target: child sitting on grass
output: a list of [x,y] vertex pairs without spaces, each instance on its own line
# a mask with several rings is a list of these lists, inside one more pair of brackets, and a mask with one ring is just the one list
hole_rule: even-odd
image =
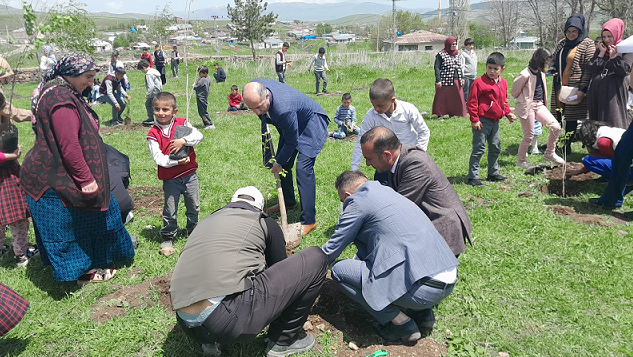
[[228,96],[229,104],[227,111],[231,112],[232,111],[244,110],[248,110],[248,107],[244,104],[243,99],[240,93],[239,92],[238,86],[232,84],[231,88],[231,92]]
[[[160,248],[160,253],[166,256],[174,254],[173,242],[178,232],[177,215],[179,199],[182,193],[185,202],[187,222],[186,229],[188,234],[194,229],[198,222],[199,205],[199,186],[196,172],[198,165],[196,161],[196,155],[193,147],[201,142],[203,137],[201,133],[191,125],[189,121],[184,118],[176,117],[178,111],[174,95],[167,92],[160,92],[154,98],[153,108],[156,121],[147,134],[148,145],[150,153],[154,161],[158,166],[158,178],[163,181],[163,188],[165,201],[163,211],[163,227],[160,231],[162,240]],[[190,134],[178,139],[173,139],[177,126],[184,126],[192,129]],[[175,154],[185,146],[190,146],[188,156],[179,160],[170,159],[170,154]]]
[[470,118],[473,136],[472,143],[472,152],[469,160],[468,185],[480,187],[484,186],[481,182],[479,176],[479,165],[481,158],[486,150],[486,142],[488,142],[488,181],[497,182],[507,180],[500,174],[498,160],[501,150],[499,128],[499,120],[506,116],[511,123],[516,119],[507,101],[507,82],[500,76],[505,69],[505,57],[500,52],[494,52],[488,56],[486,63],[486,73],[474,81],[468,100],[467,107]]
[[342,104],[337,109],[334,117],[334,121],[338,126],[338,131],[334,132],[332,136],[337,139],[344,139],[348,135],[354,134],[357,135],[359,134],[360,130],[358,126],[356,126],[356,110],[352,104],[352,98],[350,93],[345,93],[342,97]]

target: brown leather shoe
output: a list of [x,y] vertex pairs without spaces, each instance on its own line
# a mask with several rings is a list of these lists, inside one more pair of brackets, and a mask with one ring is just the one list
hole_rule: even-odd
[[[280,212],[280,208],[279,204],[277,204],[272,206],[267,209],[266,210],[267,213],[278,213]],[[296,204],[292,206],[286,206],[286,211],[294,209],[298,206]]]
[[317,224],[316,222],[313,224],[305,225],[301,225],[301,233],[302,235],[306,235],[316,228]]

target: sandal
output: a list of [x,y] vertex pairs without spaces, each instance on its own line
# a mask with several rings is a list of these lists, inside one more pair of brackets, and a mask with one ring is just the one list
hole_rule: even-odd
[[85,274],[84,274],[78,278],[77,283],[79,285],[85,285],[89,283],[105,282],[109,280],[114,276],[117,271],[116,269],[94,269]]

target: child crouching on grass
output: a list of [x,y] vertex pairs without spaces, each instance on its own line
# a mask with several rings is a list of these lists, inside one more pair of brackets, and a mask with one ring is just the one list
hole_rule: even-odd
[[334,122],[338,125],[338,131],[334,132],[332,136],[337,139],[343,139],[347,136],[353,134],[358,135],[360,130],[358,126],[356,126],[356,110],[352,104],[352,98],[350,93],[345,93],[342,97],[342,105],[337,108],[334,118]]
[[231,92],[228,96],[229,106],[227,110],[228,111],[248,110],[248,108],[243,101],[243,99],[240,93],[239,94],[239,89],[237,85],[232,85],[231,88]]
[[[158,178],[163,181],[164,200],[163,216],[163,227],[160,232],[162,240],[160,248],[160,253],[166,256],[174,254],[173,242],[178,232],[177,217],[178,203],[182,193],[185,201],[187,223],[186,228],[188,235],[194,229],[198,222],[199,204],[199,186],[196,172],[198,165],[196,161],[196,155],[193,147],[201,142],[203,137],[200,131],[195,128],[185,118],[175,117],[178,111],[174,95],[166,92],[160,92],[155,96],[153,106],[156,123],[151,127],[147,136],[149,150],[152,157],[158,166]],[[191,129],[191,133],[179,139],[173,139],[177,126],[185,126]],[[170,154],[175,154],[185,146],[190,146],[188,156],[179,160],[170,159]]]
[[507,82],[500,76],[505,68],[505,57],[500,52],[494,52],[488,56],[486,63],[486,73],[474,81],[468,100],[467,107],[470,118],[473,136],[472,143],[472,151],[469,162],[468,185],[480,187],[485,185],[480,182],[479,171],[479,165],[481,158],[486,150],[486,142],[488,142],[488,173],[487,180],[494,182],[505,181],[506,177],[500,175],[498,160],[501,150],[500,145],[499,120],[506,116],[511,123],[516,119],[507,101]]

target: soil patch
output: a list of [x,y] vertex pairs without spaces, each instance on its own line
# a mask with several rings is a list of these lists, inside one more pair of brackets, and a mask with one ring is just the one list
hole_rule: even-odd
[[164,194],[162,188],[157,186],[141,186],[128,189],[129,194],[134,202],[136,210],[141,208],[146,210],[135,213],[140,216],[147,214],[162,215]]
[[[309,316],[307,330],[317,335],[323,331],[328,331],[330,336],[336,339],[338,348],[335,355],[346,357],[366,356],[380,349],[386,350],[392,356],[438,357],[447,354],[447,347],[431,338],[424,338],[420,340],[413,346],[408,346],[396,344],[385,345],[380,337],[376,335],[371,326],[373,319],[362,307],[345,296],[336,283],[328,275],[316,304],[312,310],[313,314]],[[354,351],[349,346],[351,341],[360,349]]]
[[[135,123],[133,122],[128,124],[126,120],[126,124],[113,127],[102,125],[100,129],[100,132],[105,135],[115,135],[121,131],[136,131],[147,132],[149,129],[149,127],[145,127],[141,122]],[[104,122],[101,123],[104,124]]]
[[347,135],[345,138],[341,139],[337,139],[333,137],[330,134],[329,139],[331,141],[343,141],[352,142],[356,142],[358,138],[358,135],[354,134],[350,134],[352,135]]
[[[591,172],[570,177],[565,179],[564,193],[563,190],[563,167],[561,166],[546,171],[545,176],[550,182],[545,186],[541,187],[541,192],[561,196],[576,196],[587,191],[588,185],[594,185],[593,181],[598,176]],[[583,167],[583,164],[578,162],[568,162],[566,171],[579,169]]]
[[169,286],[171,278],[171,274],[163,277],[158,277],[140,284],[122,287],[116,291],[101,298],[99,301],[92,305],[93,312],[92,316],[92,320],[98,322],[103,323],[115,317],[121,317],[127,315],[130,310],[141,307],[160,305],[165,307],[166,311],[171,312],[171,302],[169,292]]
[[558,205],[553,205],[549,206],[546,206],[546,209],[550,210],[557,214],[561,216],[568,217],[575,222],[590,225],[597,225],[609,227],[615,224],[616,225],[626,224],[627,222],[619,218],[613,217],[610,218],[610,222],[601,217],[601,216],[589,214],[583,214],[577,213],[573,207]]
[[248,110],[238,110],[236,111],[218,111],[214,113],[216,114],[220,114],[239,115],[255,115],[252,111]]

